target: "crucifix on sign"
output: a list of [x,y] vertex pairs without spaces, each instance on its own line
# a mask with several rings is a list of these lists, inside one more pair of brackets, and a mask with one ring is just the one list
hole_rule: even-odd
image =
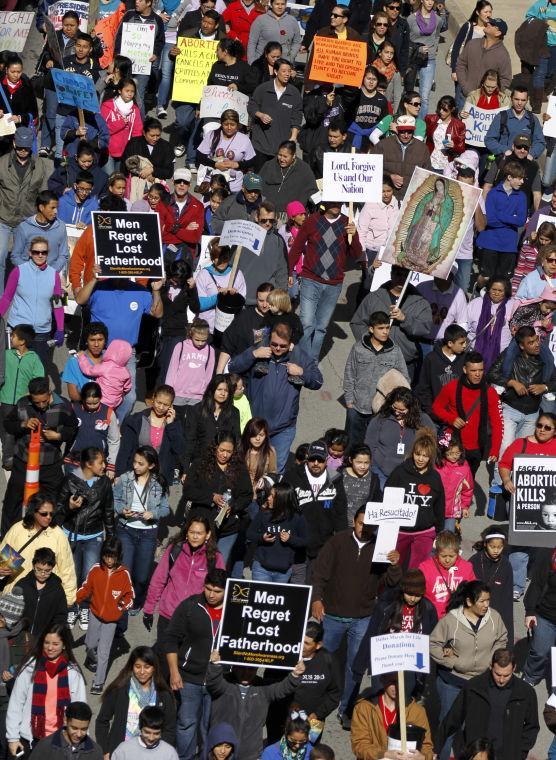
[[365,525],[379,525],[372,562],[388,562],[387,554],[396,548],[399,527],[411,527],[415,525],[419,505],[405,504],[405,488],[385,487],[382,502],[367,502],[364,520]]

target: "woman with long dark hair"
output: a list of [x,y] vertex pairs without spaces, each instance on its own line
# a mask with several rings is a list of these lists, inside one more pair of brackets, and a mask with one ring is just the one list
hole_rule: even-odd
[[215,435],[214,442],[202,449],[203,455],[191,468],[190,474],[184,486],[183,497],[186,501],[190,501],[195,512],[205,515],[209,520],[218,538],[217,546],[227,564],[241,526],[246,519],[247,508],[252,499],[252,486],[248,471],[236,445],[236,436],[229,431],[221,430]]
[[255,493],[258,481],[266,474],[276,472],[276,453],[270,442],[268,423],[264,418],[255,417],[248,421],[241,436],[240,453],[247,467]]
[[138,448],[134,455],[132,469],[125,472],[118,478],[114,488],[114,507],[116,515],[116,533],[123,546],[123,562],[130,572],[135,592],[134,607],[129,614],[138,614],[143,605],[155,553],[159,520],[169,514],[168,493],[167,482],[161,473],[158,454],[152,446],[146,445]]
[[216,373],[207,387],[201,402],[191,407],[188,417],[185,435],[185,452],[184,456],[186,471],[186,475],[190,466],[207,452],[207,448],[214,440],[218,433],[225,432],[230,433],[236,442],[240,437],[240,417],[239,412],[233,404],[233,388],[229,375]]
[[511,285],[509,281],[503,278],[494,277],[488,282],[485,294],[471,300],[467,308],[467,327],[469,344],[472,349],[479,352],[483,356],[485,373],[486,373],[494,361],[512,340],[508,324],[514,307],[511,297]]
[[416,127],[414,134],[415,139],[425,141],[426,129],[425,119],[417,118],[420,109],[421,101],[419,93],[415,91],[406,91],[402,96],[398,110],[394,115],[388,114],[378,122],[370,137],[371,144],[377,144],[382,137],[397,133],[397,126],[396,121],[399,116],[405,115],[412,116],[415,120]]
[[125,665],[109,686],[105,690],[95,726],[95,736],[105,756],[109,756],[119,744],[139,734],[139,714],[142,708],[149,705],[155,705],[161,708],[164,713],[164,724],[162,730],[162,739],[173,746],[175,745],[176,708],[172,693],[162,674],[159,661],[153,649],[148,646],[138,646],[132,650]]
[[72,702],[77,701],[87,702],[85,681],[73,653],[71,634],[65,624],[56,624],[48,627],[42,633],[32,654],[21,666],[13,684],[6,717],[6,734],[11,755],[15,756],[22,750],[28,758],[31,744],[52,734],[64,725],[65,708]]
[[251,68],[257,71],[258,77],[258,84],[272,80],[275,76],[274,67],[275,62],[283,55],[282,47],[280,43],[276,41],[271,41],[266,44],[262,55],[251,63]]
[[431,154],[431,162],[433,169],[443,173],[450,163],[465,150],[465,124],[457,117],[456,102],[452,96],[442,96],[438,102],[435,114],[429,114],[425,116],[427,131],[426,142]]
[[379,72],[374,66],[368,65],[365,70],[358,97],[356,99],[353,114],[353,120],[348,130],[353,136],[352,144],[356,149],[365,152],[369,145],[369,136],[380,121],[389,114],[389,106],[385,96],[378,91],[378,82]]
[[[238,111],[231,109],[225,109],[220,117],[220,127],[206,133],[197,149],[197,158],[198,164],[208,166],[212,170],[224,173],[229,182],[229,186],[232,192],[237,193],[242,189],[243,177],[253,166],[256,153],[249,137],[241,128]],[[246,62],[240,61],[243,65],[247,66]],[[236,40],[231,42],[240,43]],[[222,40],[220,44],[227,41]]]
[[251,94],[259,82],[257,72],[244,60],[245,50],[240,40],[226,37],[219,41],[216,51],[217,61],[213,64],[206,84],[226,87],[230,90],[234,90],[247,95]]

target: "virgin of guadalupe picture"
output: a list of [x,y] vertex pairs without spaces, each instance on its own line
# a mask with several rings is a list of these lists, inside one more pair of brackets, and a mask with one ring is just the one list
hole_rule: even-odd
[[481,193],[480,188],[464,184],[420,168],[416,168],[403,200],[399,214],[385,247],[382,260],[419,272],[443,279],[447,279],[465,233],[473,219],[473,215]]

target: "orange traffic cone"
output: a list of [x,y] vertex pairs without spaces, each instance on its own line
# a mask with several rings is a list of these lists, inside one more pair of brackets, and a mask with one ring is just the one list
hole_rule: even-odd
[[39,491],[40,447],[41,425],[35,430],[31,431],[30,441],[28,451],[28,458],[23,500],[23,506],[25,507],[32,495]]

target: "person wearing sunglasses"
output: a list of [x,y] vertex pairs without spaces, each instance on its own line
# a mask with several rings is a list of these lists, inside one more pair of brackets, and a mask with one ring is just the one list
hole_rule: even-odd
[[395,115],[389,114],[379,121],[369,137],[370,142],[375,145],[385,136],[390,136],[397,133],[397,122],[400,116],[411,116],[415,121],[414,139],[424,142],[426,133],[426,122],[422,119],[418,118],[421,102],[418,92],[414,91],[410,91],[403,94],[399,107]]
[[394,44],[396,57],[400,74],[404,77],[408,67],[409,59],[410,34],[407,19],[402,16],[402,0],[388,0],[384,5],[383,9],[387,16],[389,23],[387,38]]
[[268,745],[261,756],[261,760],[291,760],[292,757],[298,760],[304,760],[310,757],[313,745],[309,740],[309,735],[311,727],[307,714],[304,710],[293,709],[288,716],[282,736],[278,742]]
[[[314,36],[356,41],[363,41],[362,34],[356,29],[352,23],[352,10],[351,6],[334,4],[330,9],[326,25],[316,31]],[[319,83],[318,81],[305,78],[305,92],[314,89]],[[310,72],[315,48],[311,48],[308,57],[306,71]],[[363,30],[365,30],[368,22],[368,9],[367,12],[367,17],[364,21]]]
[[492,188],[501,181],[505,165],[510,161],[516,162],[524,168],[525,172],[524,182],[520,189],[527,197],[528,211],[529,215],[540,206],[542,197],[540,168],[538,162],[530,156],[531,144],[531,139],[528,134],[520,133],[513,138],[511,150],[498,157],[487,172],[484,178],[483,194],[485,198]]
[[192,174],[189,168],[180,168],[175,170],[173,177],[174,191],[168,205],[173,217],[173,224],[165,226],[163,234],[163,242],[166,246],[165,257],[165,264],[166,268],[175,260],[182,258],[192,264],[196,251],[196,246],[201,240],[204,223],[204,205],[190,193]]
[[382,11],[373,16],[369,25],[368,43],[369,53],[369,60],[374,61],[378,55],[379,50],[387,38],[387,34],[389,27],[389,20],[387,14]]

